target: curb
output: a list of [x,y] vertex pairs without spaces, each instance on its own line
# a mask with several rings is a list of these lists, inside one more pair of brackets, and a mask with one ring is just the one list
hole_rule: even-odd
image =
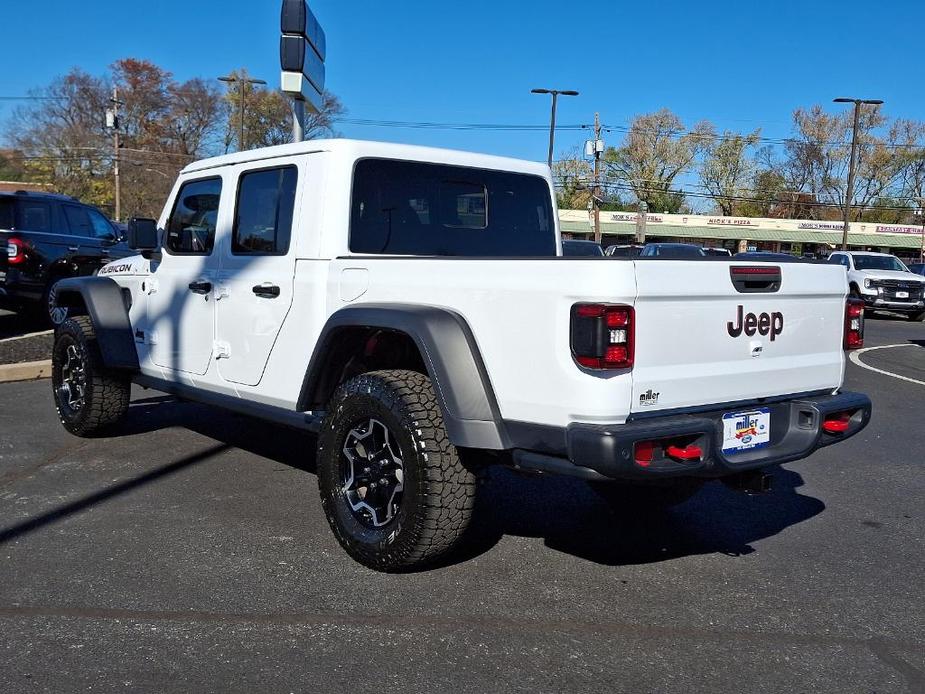
[[37,361],[12,364],[0,365],[0,383],[33,380],[51,377],[51,360],[41,360]]
[[0,339],[0,343],[6,343],[29,338],[34,337],[42,336],[55,333],[53,329],[36,332],[10,337]]

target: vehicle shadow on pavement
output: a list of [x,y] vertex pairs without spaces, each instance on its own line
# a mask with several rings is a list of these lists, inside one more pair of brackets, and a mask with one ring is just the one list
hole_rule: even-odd
[[0,339],[19,336],[48,329],[49,327],[42,319],[28,313],[19,314],[8,312],[0,312]]
[[[751,543],[774,535],[823,511],[826,506],[818,499],[796,492],[804,483],[800,474],[778,467],[769,469],[775,479],[772,493],[751,497],[714,482],[708,483],[695,497],[677,508],[665,510],[638,508],[612,509],[580,480],[562,477],[525,475],[497,465],[487,469],[479,489],[477,530],[460,552],[440,563],[444,566],[461,563],[490,551],[505,535],[542,538],[548,548],[603,565],[625,565],[657,562],[689,555],[719,553],[739,557],[755,551]],[[126,421],[113,436],[130,436],[171,427],[183,427],[219,442],[225,447],[235,447],[309,473],[315,474],[314,438],[309,434],[236,414],[162,395],[133,401]]]
[[548,548],[608,566],[657,562],[689,555],[719,553],[738,557],[755,551],[751,543],[777,534],[822,512],[826,506],[821,500],[796,492],[804,483],[800,474],[773,466],[774,489],[766,495],[750,496],[731,490],[720,482],[710,482],[694,497],[682,505],[669,509],[648,509],[640,507],[612,508],[586,485],[578,480],[546,477],[528,478],[504,468],[492,469],[490,482],[485,486],[484,512],[492,516],[489,526],[496,528],[499,534],[542,538]]

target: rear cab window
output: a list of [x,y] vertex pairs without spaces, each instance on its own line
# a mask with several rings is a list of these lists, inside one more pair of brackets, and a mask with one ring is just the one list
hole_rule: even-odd
[[297,168],[292,165],[245,172],[240,176],[232,237],[232,255],[284,255],[288,252],[291,236],[297,179]]
[[363,159],[356,163],[352,194],[349,249],[354,253],[437,256],[556,256],[555,225],[549,187],[545,179],[534,175],[446,165],[379,159]]
[[222,188],[222,180],[218,176],[204,179],[190,180],[183,183],[178,192],[166,226],[164,249],[172,255],[210,255],[214,246],[220,197]]

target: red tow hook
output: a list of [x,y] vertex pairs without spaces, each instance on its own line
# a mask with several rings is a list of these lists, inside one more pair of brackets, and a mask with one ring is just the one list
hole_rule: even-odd
[[837,434],[846,432],[850,425],[851,417],[851,413],[840,413],[833,415],[831,415],[824,420],[822,424],[822,429],[826,432],[832,434]]
[[702,449],[698,446],[693,444],[689,444],[683,448],[675,445],[670,445],[665,448],[665,453],[667,456],[680,461],[698,461],[702,459],[703,455]]

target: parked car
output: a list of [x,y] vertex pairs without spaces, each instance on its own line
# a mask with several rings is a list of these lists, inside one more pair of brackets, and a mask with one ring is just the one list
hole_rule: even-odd
[[628,244],[626,245],[611,245],[606,248],[605,253],[606,256],[615,257],[634,257],[639,256],[643,247],[642,245],[632,244]]
[[925,263],[912,263],[907,266],[910,272],[916,274],[925,276]]
[[701,247],[692,244],[674,243],[651,243],[645,245],[640,253],[640,257],[657,257],[673,259],[690,259],[706,257],[707,255]]
[[65,308],[55,306],[55,284],[64,278],[95,274],[105,263],[133,254],[112,222],[97,209],[68,196],[46,193],[22,192],[0,193],[0,245],[7,251],[0,255],[0,308],[19,312],[34,311],[55,325],[60,324],[68,314]]
[[731,251],[725,248],[717,247],[703,247],[703,250],[707,256],[726,257],[731,257],[732,255]]
[[561,257],[550,168],[538,163],[455,151],[350,140],[316,140],[221,156],[185,166],[158,221],[133,220],[127,238],[142,254],[105,266],[99,276],[63,280],[57,299],[74,312],[55,333],[50,394],[64,428],[83,437],[114,426],[128,413],[132,382],[318,434],[317,449],[302,452],[316,467],[323,514],[344,550],[364,565],[382,571],[404,571],[442,559],[468,535],[483,466],[502,463],[519,470],[568,475],[591,482],[606,502],[623,506],[629,496],[644,510],[683,502],[711,478],[753,493],[767,490],[769,466],[800,459],[859,433],[869,422],[872,402],[864,394],[841,392],[845,363],[844,344],[860,345],[864,315],[849,316],[841,268],[786,263],[775,269],[734,262],[597,262]]
[[895,256],[889,254],[870,252],[839,251],[831,253],[827,262],[840,264],[846,269],[849,288],[851,295],[864,301],[866,308],[873,310],[880,309],[907,314],[913,320],[920,321],[925,319],[925,280],[919,275],[913,273]]
[[562,241],[562,250],[564,256],[597,256],[604,257],[604,252],[600,245],[594,241],[569,239]]
[[767,251],[748,251],[737,253],[733,256],[735,260],[759,261],[774,262],[802,262],[810,259],[795,256],[790,254]]

